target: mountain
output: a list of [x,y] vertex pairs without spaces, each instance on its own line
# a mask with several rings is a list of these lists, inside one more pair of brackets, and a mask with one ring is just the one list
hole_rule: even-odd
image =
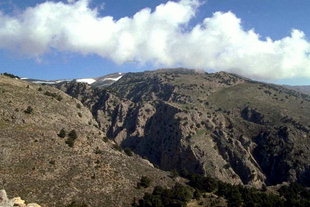
[[112,84],[121,78],[124,74],[125,73],[112,73],[114,74],[110,74],[103,76],[95,78],[87,78],[73,79],[69,79],[51,80],[43,80],[27,78],[23,78],[21,79],[32,83],[42,84],[46,84],[51,85],[66,82],[72,82],[70,81],[76,82],[87,83],[92,86],[95,87],[101,87],[108,86]]
[[[82,103],[53,87],[26,82],[0,75],[0,180],[0,189],[5,189],[10,196],[20,196],[28,202],[37,202],[43,207],[66,206],[73,202],[86,204],[90,206],[121,207],[130,205],[134,198],[141,198],[145,192],[150,191],[155,185],[170,186],[174,184],[168,173],[155,168],[152,164],[127,150],[125,154],[113,140],[109,140],[99,127],[88,108],[84,107]],[[151,186],[147,188],[136,188],[143,175],[151,180]]]
[[[309,122],[309,96],[280,86],[252,81],[236,75],[222,72],[212,74],[184,69],[162,69],[162,70],[123,74],[107,77],[114,79],[113,84],[93,86],[93,80],[71,81],[61,81],[55,84],[36,84],[7,75],[0,77],[0,188],[5,190],[0,190],[0,205],[14,206],[12,202],[22,202],[18,196],[30,203],[38,203],[44,207],[64,206],[68,207],[117,206],[129,206],[135,200],[135,207],[150,206],[263,206],[309,206],[310,191],[295,182],[309,187]],[[7,199],[6,190],[13,200]]]
[[310,87],[309,85],[299,86],[293,86],[285,85],[284,87],[300,92],[305,94],[310,95]]
[[136,153],[146,158],[164,170],[186,170],[204,175],[208,175],[233,184],[242,184],[260,187],[264,185],[274,185],[286,182],[299,182],[310,187],[310,96],[276,85],[257,82],[224,72],[212,73],[199,72],[185,69],[163,69],[161,70],[126,74],[119,80],[104,88],[93,87],[85,83],[69,82],[58,83],[56,87],[76,98],[89,108],[99,125],[100,130],[104,132],[108,138],[113,140],[124,148],[129,148]]

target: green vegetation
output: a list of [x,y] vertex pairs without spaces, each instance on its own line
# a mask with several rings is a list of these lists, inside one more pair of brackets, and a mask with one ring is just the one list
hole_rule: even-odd
[[44,95],[52,97],[59,101],[61,101],[63,99],[62,96],[56,93],[51,92],[47,91],[44,93]]
[[139,183],[137,185],[138,188],[142,188],[141,187],[145,188],[149,187],[151,183],[151,179],[146,176],[142,176]]
[[183,176],[189,180],[188,186],[177,183],[173,188],[169,189],[158,186],[155,187],[152,194],[146,192],[142,200],[133,203],[132,206],[137,207],[185,207],[190,200],[193,199],[200,200],[205,193],[213,193],[226,199],[228,207],[310,207],[310,190],[307,189],[299,184],[293,183],[288,186],[284,186],[279,189],[279,195],[265,192],[265,190],[260,190],[253,188],[240,185],[232,185],[210,177],[205,177],[201,175],[185,172],[187,171],[181,171],[181,176]]
[[152,194],[148,193],[145,193],[144,197],[138,201],[138,204],[134,202],[132,205],[134,207],[186,207],[186,203],[192,199],[193,195],[193,190],[189,187],[178,183],[171,189],[169,189],[158,186],[155,187]]
[[286,206],[301,207],[309,207],[310,205],[310,190],[297,183],[292,183],[288,186],[282,186],[279,190],[280,195],[284,197],[286,200]]
[[8,73],[4,72],[6,73],[2,73],[0,74],[11,78],[17,79],[20,79],[20,77],[13,74]]
[[232,185],[218,180],[213,178],[186,172],[182,170],[181,175],[189,179],[189,185],[194,188],[202,192],[212,192],[217,195],[225,198],[228,203],[228,207],[237,207],[241,206],[246,207],[305,207],[310,206],[310,191],[304,187],[298,184],[292,184],[289,186],[285,186],[280,188],[279,192],[282,197],[274,194],[265,192],[254,188],[247,187],[240,185]]
[[113,150],[114,149],[121,152],[122,150],[122,149],[118,144],[114,144],[113,146]]
[[71,130],[68,135],[68,139],[64,142],[70,147],[73,147],[74,145],[74,143],[77,138],[78,137],[76,132],[75,130]]
[[89,206],[84,203],[79,203],[74,201],[72,202],[68,205],[65,207],[87,207]]
[[71,130],[68,135],[70,137],[68,138],[75,139],[78,137],[76,131],[75,130]]
[[133,153],[130,148],[125,148],[124,151],[128,156],[133,156]]
[[58,134],[59,137],[64,138],[66,136],[66,132],[64,128],[62,128]]
[[33,112],[33,108],[30,106],[29,105],[25,111],[24,109],[24,113],[29,114],[31,114]]
[[171,177],[174,178],[178,177],[179,175],[178,171],[174,169],[174,170],[171,171],[170,174]]

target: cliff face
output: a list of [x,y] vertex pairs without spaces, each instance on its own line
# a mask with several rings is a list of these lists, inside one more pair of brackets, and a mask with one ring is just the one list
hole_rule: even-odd
[[310,97],[275,85],[270,85],[249,80],[227,73],[217,73],[213,74],[201,73],[183,69],[175,70],[160,70],[151,72],[135,73],[128,73],[115,83],[107,88],[92,88],[86,84],[68,83],[60,83],[57,87],[79,100],[90,109],[100,126],[109,138],[143,156],[163,169],[186,169],[194,172],[211,175],[227,182],[249,184],[255,186],[278,184],[287,181],[296,181],[309,185],[310,141]]
[[[131,157],[115,149],[115,144],[113,140],[107,140],[105,134],[99,127],[88,108],[84,107],[82,103],[59,90],[48,86],[37,85],[14,79],[0,76],[0,188],[6,190],[11,197],[20,196],[28,202],[36,202],[43,206],[65,206],[74,201],[80,204],[84,202],[90,206],[122,207],[129,206],[134,197],[141,198],[145,192],[152,188],[142,189],[136,188],[141,176],[147,176],[153,181],[152,186],[160,184],[166,186],[172,185],[173,181],[162,171],[153,167],[141,158],[135,155]],[[103,119],[100,124],[105,127]],[[103,102],[108,103],[109,98]],[[111,117],[108,113],[106,117]],[[98,118],[102,116],[99,113]]]

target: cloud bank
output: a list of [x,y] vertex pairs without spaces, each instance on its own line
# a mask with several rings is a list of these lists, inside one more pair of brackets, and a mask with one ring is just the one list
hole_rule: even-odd
[[200,4],[199,0],[182,0],[178,2],[169,1],[156,7],[153,11],[147,8],[141,10],[131,17],[126,17],[116,20],[109,16],[100,16],[98,10],[89,8],[89,0],[68,0],[68,3],[47,1],[34,7],[28,8],[21,13],[13,16],[0,12],[0,49],[7,49],[20,52],[31,57],[38,57],[53,50],[78,53],[86,55],[95,54],[120,64],[130,61],[136,61],[143,64],[148,63],[164,67],[173,67],[178,66],[199,69],[231,72],[257,79],[279,79],[299,77],[310,77],[310,42],[307,41],[304,32],[297,30],[292,30],[291,35],[279,40],[273,40],[269,38],[262,40],[254,30],[246,30],[242,27],[240,19],[231,12],[216,12],[210,17],[205,19],[200,23],[190,27],[189,22],[194,18]]

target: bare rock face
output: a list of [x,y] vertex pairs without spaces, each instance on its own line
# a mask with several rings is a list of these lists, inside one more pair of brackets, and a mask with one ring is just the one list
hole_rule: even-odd
[[0,206],[3,207],[12,207],[14,205],[11,200],[8,199],[7,194],[5,190],[0,190]]
[[101,128],[109,138],[114,140],[123,147],[127,147],[144,157],[164,170],[185,169],[194,172],[214,176],[224,181],[236,184],[240,183],[259,187],[264,184],[272,185],[284,182],[300,182],[310,186],[309,178],[310,148],[309,138],[310,134],[310,97],[278,86],[255,82],[224,72],[209,74],[183,69],[171,69],[139,73],[129,73],[109,87],[100,89],[68,83],[58,85],[57,87],[82,101],[84,105],[90,108]]

